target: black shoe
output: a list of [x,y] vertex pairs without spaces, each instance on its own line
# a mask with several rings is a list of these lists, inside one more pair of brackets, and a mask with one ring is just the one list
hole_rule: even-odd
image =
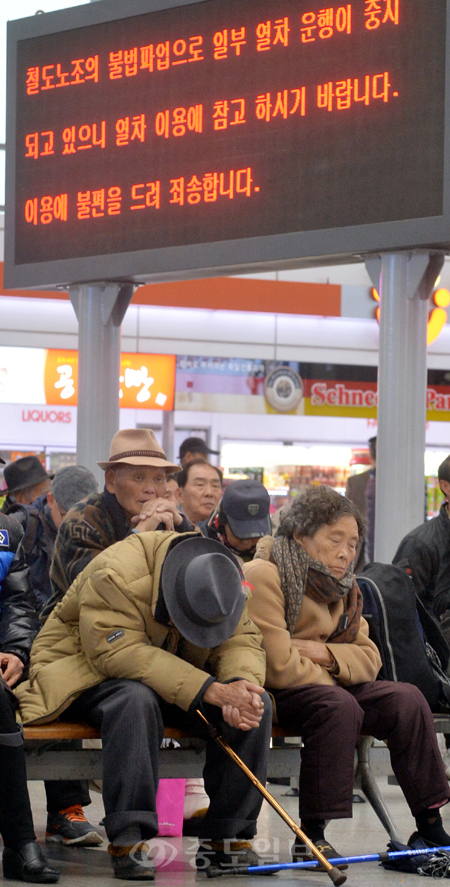
[[[293,862],[311,862],[317,860],[310,848],[297,837],[292,849],[292,854]],[[325,838],[321,838],[314,842],[316,847],[326,859],[338,858],[340,855],[330,843]],[[348,864],[339,864],[335,866],[340,870],[344,870],[348,868]],[[324,866],[320,865],[310,871],[325,871]]]
[[418,831],[414,831],[408,840],[408,846],[413,847],[415,842],[419,840],[423,842],[427,847],[437,847],[450,846],[450,839],[436,840],[428,840],[421,835]]
[[[240,873],[232,870],[237,867],[259,866],[264,865],[264,861],[257,854],[252,848],[251,843],[247,841],[206,841],[198,846],[195,862],[198,872],[206,872],[210,878],[214,870],[220,871],[229,870],[230,875]],[[262,872],[259,874],[273,874]],[[245,870],[241,874],[246,874]]]
[[56,883],[59,879],[60,874],[58,870],[52,868],[48,863],[47,859],[38,844],[34,840],[20,845],[14,850],[5,846],[3,853],[3,875],[5,879],[12,879],[35,883]]
[[155,867],[152,859],[147,857],[147,853],[141,850],[136,850],[122,856],[111,856],[111,861],[115,877],[122,880],[145,880],[149,881],[155,879]]

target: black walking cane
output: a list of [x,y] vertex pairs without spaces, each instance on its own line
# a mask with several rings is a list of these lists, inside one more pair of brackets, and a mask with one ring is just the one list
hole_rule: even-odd
[[[323,867],[335,886],[340,887],[346,880],[346,875],[333,865],[326,858],[264,786],[223,738],[197,708],[196,713],[209,735],[234,761],[273,808],[281,817],[291,829],[310,849],[318,863]],[[220,874],[224,874],[224,870],[209,867],[205,870],[208,877],[214,877]]]

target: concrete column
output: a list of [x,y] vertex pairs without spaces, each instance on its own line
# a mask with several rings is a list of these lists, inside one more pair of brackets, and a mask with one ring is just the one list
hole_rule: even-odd
[[162,446],[168,460],[172,462],[176,462],[174,455],[174,433],[175,429],[174,416],[174,411],[163,411],[162,432]]
[[69,294],[79,322],[78,346],[79,359],[78,367],[77,450],[77,463],[87,466],[95,475],[102,490],[104,481],[104,473],[95,463],[108,457],[111,439],[119,428],[119,389],[121,338],[120,327],[134,290],[133,284],[109,283],[88,283],[70,287]]
[[366,266],[380,294],[380,332],[378,386],[378,414],[375,536],[375,559],[385,563],[391,562],[399,543],[405,534],[424,520],[424,461],[426,416],[427,354],[426,350],[428,307],[428,299],[443,262],[443,253],[418,252],[384,254],[378,259],[367,260]]

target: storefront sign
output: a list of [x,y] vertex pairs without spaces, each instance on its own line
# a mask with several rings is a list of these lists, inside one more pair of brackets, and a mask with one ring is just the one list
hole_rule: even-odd
[[24,409],[21,414],[22,418],[22,422],[35,422],[66,423],[70,424],[72,421],[72,415],[70,411],[65,411],[29,409]]
[[[44,404],[64,407],[76,406],[78,393],[78,352],[70,350],[19,348],[0,347],[0,403]],[[176,359],[174,355],[157,355],[122,353],[121,358],[120,391],[120,406],[124,408],[142,409],[173,410]],[[23,416],[23,421],[43,421],[58,422],[71,421],[62,417],[69,414],[59,411],[32,411]]]
[[[377,420],[377,368],[292,362],[268,361],[254,359],[198,357],[185,355],[177,358],[176,409],[220,412],[251,413],[287,413],[300,415],[362,418]],[[427,421],[450,421],[450,386],[447,382],[447,373],[434,370],[429,372],[429,385],[427,391]]]
[[12,454],[7,457],[12,459],[20,458],[29,453],[41,453],[45,447],[63,452],[76,450],[77,407],[59,407],[36,405],[30,403],[25,404],[5,403],[0,403],[0,440],[4,451]]
[[[131,354],[121,355],[120,404],[121,408],[159,410],[178,410],[251,414],[275,413],[297,415],[347,417],[377,420],[377,367],[258,360],[257,359]],[[21,423],[57,426],[67,425],[75,421],[71,410],[77,403],[78,367],[78,352],[71,350],[16,348],[0,347],[0,404],[23,404]],[[430,370],[428,374],[427,403],[427,421],[450,421],[450,388],[447,371]]]
[[305,384],[305,415],[342,415],[372,418],[377,416],[377,383],[362,383],[319,381],[308,380]]

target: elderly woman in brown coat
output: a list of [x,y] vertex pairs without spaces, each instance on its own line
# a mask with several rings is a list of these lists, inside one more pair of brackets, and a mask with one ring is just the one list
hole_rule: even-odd
[[[255,560],[245,566],[246,579],[254,588],[248,612],[263,634],[267,660],[266,686],[274,696],[278,723],[283,727],[296,728],[303,739],[299,804],[302,829],[328,858],[339,856],[324,837],[325,820],[352,816],[353,765],[355,744],[361,731],[385,741],[390,751],[393,769],[418,826],[410,842],[419,836],[432,846],[450,843],[438,809],[450,800],[450,791],[437,745],[432,714],[421,692],[413,685],[375,679],[382,663],[377,649],[368,636],[368,626],[362,615],[362,597],[352,571],[353,559],[365,527],[353,503],[326,486],[310,487],[283,510],[276,539],[265,537],[258,544]],[[311,859],[308,848],[297,837],[293,850],[294,860]]]

